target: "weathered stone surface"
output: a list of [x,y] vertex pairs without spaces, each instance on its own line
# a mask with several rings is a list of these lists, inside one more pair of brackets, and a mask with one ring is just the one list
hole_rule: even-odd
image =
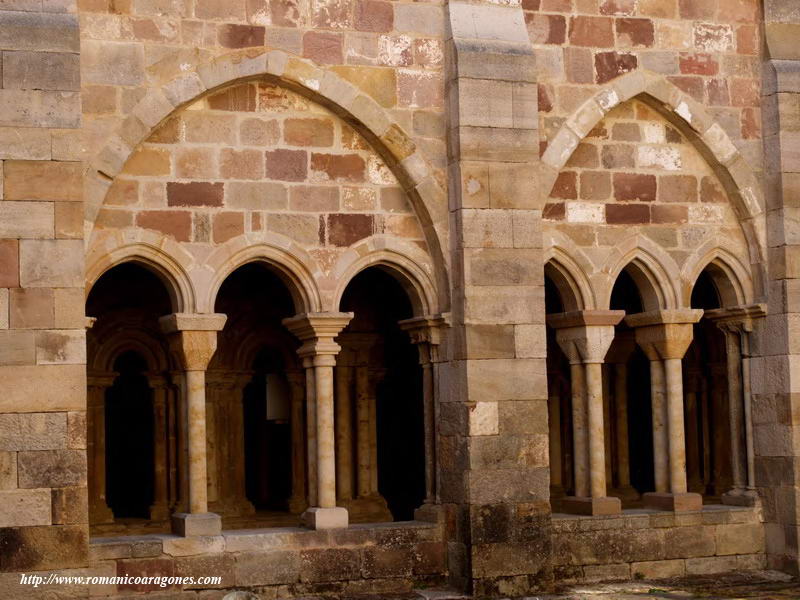
[[287,584],[298,582],[300,576],[301,562],[300,553],[296,551],[275,551],[261,552],[243,552],[237,555],[234,568],[236,585],[264,585]]
[[63,412],[58,413],[1,414],[0,415],[0,450],[8,451],[31,450],[50,450],[64,448],[66,444],[66,432],[67,414]]
[[21,572],[86,566],[88,551],[88,529],[84,526],[66,526],[8,527],[0,529],[0,548],[3,559],[0,565],[0,571]]
[[51,524],[50,493],[48,489],[35,489],[33,490],[14,490],[0,491],[0,528],[9,527],[21,527],[41,525],[47,525]]
[[86,486],[86,453],[78,450],[44,450],[42,451],[18,451],[18,462],[19,484],[20,488]]

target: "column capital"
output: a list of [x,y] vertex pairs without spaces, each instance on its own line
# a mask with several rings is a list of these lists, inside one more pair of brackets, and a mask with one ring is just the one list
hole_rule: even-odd
[[409,334],[410,342],[415,345],[419,345],[420,357],[420,363],[424,366],[434,362],[438,362],[438,347],[441,343],[442,329],[450,326],[449,314],[443,315],[439,315],[423,316],[399,321],[398,324],[401,330],[405,331]]
[[704,311],[700,309],[675,309],[673,310],[658,310],[630,315],[625,318],[626,324],[635,329],[636,342],[640,345],[650,360],[682,359],[693,339],[693,325],[703,317]]
[[284,319],[282,322],[285,327],[303,343],[298,350],[298,355],[303,358],[324,355],[336,356],[341,348],[333,339],[352,321],[354,313],[329,312],[325,313],[306,313]]
[[603,363],[615,334],[615,326],[625,317],[625,312],[616,310],[585,310],[547,315],[547,324],[556,330],[556,340],[572,364],[583,363]]
[[174,313],[160,318],[159,323],[163,332],[167,334],[171,348],[178,357],[183,368],[188,371],[204,371],[207,367],[216,350],[217,342],[217,332],[223,328],[227,318],[225,314],[204,314]]
[[767,308],[765,304],[752,304],[739,306],[728,308],[723,308],[705,311],[704,316],[715,323],[717,327],[726,332],[737,333],[749,333],[753,331],[753,324],[756,319],[762,318],[767,315]]

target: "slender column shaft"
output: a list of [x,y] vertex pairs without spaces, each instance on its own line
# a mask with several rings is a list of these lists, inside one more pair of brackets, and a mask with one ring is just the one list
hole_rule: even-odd
[[742,371],[741,348],[738,334],[732,331],[725,331],[727,368],[727,375],[729,406],[729,420],[731,447],[731,462],[733,485],[733,490],[739,492],[743,491],[746,485],[745,477],[744,450],[742,441],[744,430],[742,386]]
[[370,494],[375,495],[379,493],[378,480],[378,466],[377,443],[377,399],[375,385],[373,381],[370,388],[369,408],[370,412],[369,422],[370,444]]
[[208,513],[207,492],[206,436],[205,393],[205,371],[199,370],[187,370],[186,374],[188,453],[189,507],[190,513]]
[[669,484],[669,461],[668,438],[666,408],[664,364],[661,360],[650,360],[652,421],[653,435],[654,464],[655,486],[655,492],[667,492]]
[[606,471],[604,429],[604,417],[602,375],[602,363],[588,363],[585,365],[586,371],[586,395],[588,422],[589,462],[591,493],[592,498],[606,497]]
[[292,510],[297,510],[307,496],[305,480],[304,437],[303,399],[304,389],[302,382],[302,375],[298,373],[289,373],[289,377],[291,392],[291,433],[292,455],[292,499],[290,503]]
[[613,430],[612,432],[613,423],[611,415],[612,407],[612,399],[610,383],[611,383],[611,365],[601,364],[602,384],[604,440],[605,466],[605,475],[607,483],[613,481],[613,451],[612,444]]
[[427,362],[422,365],[423,375],[423,408],[424,430],[425,472],[425,482],[426,486],[425,499],[425,503],[429,504],[435,502],[435,432],[434,409],[434,383],[432,363]]
[[336,476],[335,453],[333,367],[335,363],[335,358],[331,356],[318,356],[314,357],[317,409],[316,413],[317,431],[317,484],[318,506],[322,508],[336,508]]
[[575,489],[575,497],[589,497],[589,468],[586,401],[585,392],[584,369],[583,364],[570,364],[573,423],[574,467]]
[[616,455],[619,487],[630,487],[630,464],[629,460],[628,419],[627,374],[627,365],[623,363],[618,363],[613,365],[614,371],[614,390],[616,429],[617,436]]
[[303,361],[306,374],[306,412],[307,434],[308,486],[308,500],[309,506],[317,506],[318,492],[317,459],[317,420],[316,377],[312,359],[308,358]]
[[[167,443],[167,389],[164,383],[154,385],[153,394],[154,440],[154,506],[155,510],[151,510],[151,518],[161,518],[166,516],[166,509],[168,501],[168,486],[167,469],[169,461]],[[155,511],[160,511],[164,514],[153,515]]]
[[180,452],[178,436],[183,429],[179,416],[182,403],[182,396],[180,384],[174,384],[180,379],[173,374],[171,378],[173,384],[169,387],[168,404],[168,445],[169,467],[169,507],[175,507],[180,500],[180,478],[179,463],[183,460],[183,456]]
[[562,476],[562,455],[561,432],[560,401],[559,394],[551,392],[548,403],[549,434],[549,451],[551,487],[562,487],[563,483]]
[[353,479],[352,475],[353,463],[352,416],[352,398],[351,394],[352,368],[347,366],[337,366],[335,371],[336,381],[336,455],[337,477],[337,494],[340,499],[347,500],[352,498]]
[[221,387],[219,382],[215,382],[208,385],[206,396],[206,462],[208,491],[207,492],[208,501],[214,503],[221,500],[220,488],[222,483],[218,467],[219,442],[225,439],[221,433],[218,421]]
[[370,464],[371,460],[370,449],[370,421],[369,398],[369,374],[367,365],[356,366],[356,408],[357,430],[357,457],[358,465],[357,488],[358,497],[368,496],[370,492]]
[[684,421],[684,403],[681,359],[675,358],[669,358],[664,361],[665,377],[667,386],[667,405],[669,440],[669,456],[670,492],[674,494],[687,493],[685,444]]
[[[752,404],[750,374],[750,359],[747,355],[749,352],[745,338],[743,341],[743,350],[742,367],[743,389],[745,431],[747,470],[747,488],[750,490],[755,490],[755,469],[752,413]],[[743,336],[748,336],[746,332]]]

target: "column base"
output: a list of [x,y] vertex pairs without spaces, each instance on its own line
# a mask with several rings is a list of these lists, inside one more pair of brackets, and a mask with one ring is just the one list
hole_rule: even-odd
[[114,514],[105,502],[90,506],[89,510],[90,520],[91,524],[109,524],[114,522]]
[[701,511],[703,506],[702,495],[695,493],[684,493],[674,494],[666,492],[648,492],[643,495],[643,500],[645,508],[667,511],[679,512]]
[[311,507],[302,514],[302,521],[307,528],[315,530],[332,529],[342,529],[348,527],[348,513],[347,509],[340,507],[329,508]]
[[635,501],[639,499],[640,495],[638,491],[630,485],[626,485],[621,487],[612,489],[610,495],[619,498],[623,501]]
[[614,515],[621,513],[621,503],[619,498],[611,497],[580,497],[570,496],[563,499],[562,504],[563,510],[568,513],[593,516]]
[[172,515],[171,524],[173,533],[184,537],[201,536],[216,536],[221,534],[221,517],[214,513],[177,513]]
[[155,503],[149,507],[150,521],[165,521],[169,519],[169,508],[165,501],[160,503]]
[[388,522],[393,521],[393,517],[389,509],[385,498],[378,494],[360,497],[343,501],[347,508],[353,522]]
[[720,496],[723,504],[733,506],[737,506],[750,507],[757,506],[760,502],[758,494],[753,490],[732,490]]
[[414,520],[434,523],[438,523],[442,521],[444,516],[441,505],[439,505],[432,503],[426,503],[414,510]]

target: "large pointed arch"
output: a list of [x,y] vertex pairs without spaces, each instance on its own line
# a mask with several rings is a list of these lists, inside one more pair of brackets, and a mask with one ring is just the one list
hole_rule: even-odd
[[[362,135],[385,162],[405,191],[419,220],[436,267],[435,276],[440,290],[449,290],[446,253],[449,233],[447,197],[422,152],[385,109],[370,96],[338,75],[335,71],[279,50],[247,49],[226,54],[177,76],[162,87],[150,89],[110,137],[103,148],[88,161],[88,171],[85,181],[85,227],[88,240],[111,183],[135,149],[163,122],[181,108],[223,88],[253,80],[271,81],[303,95],[332,111]],[[440,310],[447,310],[450,302],[446,294],[439,294]]]
[[[748,244],[749,262],[753,270],[764,270],[765,235],[764,202],[762,189],[752,169],[727,134],[702,105],[659,74],[640,69],[620,77],[603,87],[568,118],[551,141],[542,157],[540,199],[543,205],[549,195],[557,177],[583,138],[617,105],[635,98],[647,104],[685,135],[705,160],[725,188]],[[758,295],[764,295],[766,290],[758,289]],[[762,276],[759,281],[766,281]]]

